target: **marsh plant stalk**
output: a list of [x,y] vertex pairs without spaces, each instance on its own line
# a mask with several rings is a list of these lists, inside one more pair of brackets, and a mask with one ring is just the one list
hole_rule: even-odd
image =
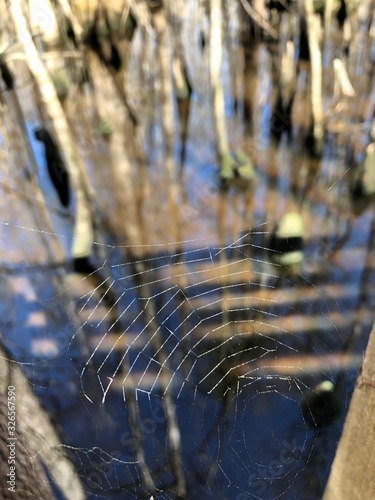
[[18,41],[22,46],[30,72],[34,78],[40,94],[43,106],[50,118],[56,140],[66,162],[66,166],[72,183],[76,205],[76,212],[73,238],[72,251],[73,257],[87,256],[90,252],[93,239],[93,231],[90,205],[82,187],[84,165],[74,146],[69,127],[62,107],[57,96],[55,88],[44,64],[37,50],[22,9],[21,0],[9,0],[10,11]]

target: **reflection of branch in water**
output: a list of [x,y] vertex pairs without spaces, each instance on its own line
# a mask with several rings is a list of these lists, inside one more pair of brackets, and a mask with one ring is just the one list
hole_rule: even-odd
[[220,437],[229,427],[224,426],[227,419],[226,414],[230,401],[225,398],[211,428],[203,439],[196,447],[193,454],[188,459],[190,465],[198,484],[205,485],[210,484],[211,479],[218,468],[219,454],[217,456],[217,461],[210,464],[211,466],[208,472],[208,478],[206,469],[198,470],[193,461],[192,456],[197,456],[199,457],[204,450],[209,448],[209,446],[213,439],[218,436],[218,443],[225,441]]
[[141,476],[140,482],[142,486],[143,491],[150,494],[155,492],[155,485],[146,462],[144,450],[142,442],[142,432],[139,423],[140,423],[137,406],[137,402],[134,391],[136,390],[134,381],[132,380],[132,376],[130,372],[130,366],[125,347],[125,351],[121,361],[122,372],[127,378],[123,384],[124,401],[126,402],[129,426],[130,430],[136,441],[136,446],[135,455],[140,468]]
[[347,227],[344,233],[336,240],[331,248],[325,257],[325,259],[329,259],[338,251],[342,249],[349,240],[352,232],[352,222],[348,221]]
[[[367,245],[367,251],[362,273],[361,282],[357,305],[351,333],[344,342],[340,350],[343,357],[348,356],[355,350],[357,342],[362,336],[362,329],[363,320],[361,313],[363,310],[363,306],[366,302],[368,298],[370,279],[371,273],[367,271],[373,268],[375,254],[374,250],[375,236],[375,209],[373,209],[371,223],[371,227]],[[353,387],[350,386],[350,379],[351,375],[344,365],[334,378],[334,388],[331,394],[336,398],[339,393],[346,391],[349,396]],[[352,228],[348,223],[348,227],[344,235],[336,242],[335,247],[327,256],[327,259],[347,242],[351,234]],[[336,414],[331,416],[337,418],[344,409],[338,406],[336,412]]]
[[257,24],[271,37],[277,41],[279,37],[278,34],[272,27],[250,4],[247,0],[240,0],[241,4],[246,12],[253,21]]
[[145,304],[144,310],[146,330],[149,334],[149,340],[155,351],[155,359],[160,364],[159,376],[162,384],[165,388],[163,395],[163,404],[167,425],[167,440],[171,463],[171,468],[176,480],[176,493],[182,498],[186,498],[186,486],[184,474],[182,467],[181,440],[175,405],[168,384],[171,371],[169,367],[169,362],[163,346],[163,342],[161,336],[161,329],[156,320],[156,313],[155,306],[151,291],[150,286],[146,281],[144,276],[147,269],[147,262],[132,260],[131,265],[133,272],[133,278],[137,286],[139,297]]
[[[375,207],[373,207],[372,212],[371,225],[367,244],[365,262],[362,269],[362,275],[360,279],[360,284],[357,308],[356,307],[353,328],[353,335],[348,340],[346,346],[345,344],[344,352],[351,352],[354,348],[355,343],[358,339],[361,332],[361,327],[363,324],[363,319],[361,316],[364,306],[369,299],[369,295],[371,282],[371,272],[374,268],[375,262]],[[345,374],[343,371],[343,377]]]

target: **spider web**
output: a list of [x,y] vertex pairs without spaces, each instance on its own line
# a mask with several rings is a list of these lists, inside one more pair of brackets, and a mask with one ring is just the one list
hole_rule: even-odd
[[[344,266],[353,250],[349,239],[339,261],[332,252],[335,242],[320,244],[318,253],[315,241],[307,241],[303,266],[296,273],[283,272],[271,262],[267,246],[270,234],[262,224],[241,233],[238,239],[223,247],[196,240],[179,241],[180,253],[165,253],[157,246],[147,247],[147,257],[136,262],[122,260],[127,247],[105,246],[106,259],[92,276],[67,275],[63,290],[53,282],[54,269],[49,272],[29,269],[27,276],[9,275],[2,290],[11,289],[16,298],[7,297],[3,304],[10,328],[5,343],[16,356],[43,402],[63,429],[63,439],[91,498],[138,498],[144,494],[136,451],[139,446],[143,448],[147,465],[154,479],[157,498],[173,498],[176,479],[168,450],[170,423],[164,400],[171,397],[181,444],[180,453],[189,497],[210,498],[296,498],[306,482],[312,485],[311,498],[317,498],[324,487],[372,320],[366,299],[372,280],[361,281]],[[319,382],[328,379],[338,385],[343,414],[329,429],[311,429],[305,421],[301,404],[306,393]],[[134,393],[141,438],[138,442],[129,423],[129,396]],[[66,294],[75,297],[74,322],[67,304],[61,309]],[[371,226],[372,215],[369,211],[360,222],[368,231]],[[117,300],[111,305],[105,304],[105,296],[110,288]]]

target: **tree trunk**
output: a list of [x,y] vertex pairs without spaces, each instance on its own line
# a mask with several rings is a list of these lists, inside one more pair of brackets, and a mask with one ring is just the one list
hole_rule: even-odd
[[319,16],[314,15],[314,11],[313,0],[307,0],[305,4],[309,47],[311,63],[311,98],[313,121],[314,153],[320,154],[322,147],[324,133],[323,122],[324,117],[323,113],[322,94],[322,60],[319,40],[320,26]]
[[[86,496],[74,467],[66,456],[61,442],[48,416],[33,393],[23,373],[0,346],[0,408],[5,409],[0,411],[0,464],[2,483],[0,490],[2,499],[12,498],[52,500],[53,496],[41,463],[45,465],[54,481],[64,495],[67,500],[84,500]],[[10,448],[6,449],[7,444],[12,442],[7,426],[9,419],[5,410],[10,410],[15,412],[15,451],[16,494],[10,492],[4,478],[9,472],[8,461]],[[7,406],[8,387],[14,387],[15,398],[14,402],[15,410],[11,405]]]
[[345,498],[355,500],[375,498],[375,483],[374,479],[375,459],[374,451],[375,447],[375,338],[375,325],[371,333],[364,360],[351,401],[342,436],[338,446],[323,500],[335,500]]

